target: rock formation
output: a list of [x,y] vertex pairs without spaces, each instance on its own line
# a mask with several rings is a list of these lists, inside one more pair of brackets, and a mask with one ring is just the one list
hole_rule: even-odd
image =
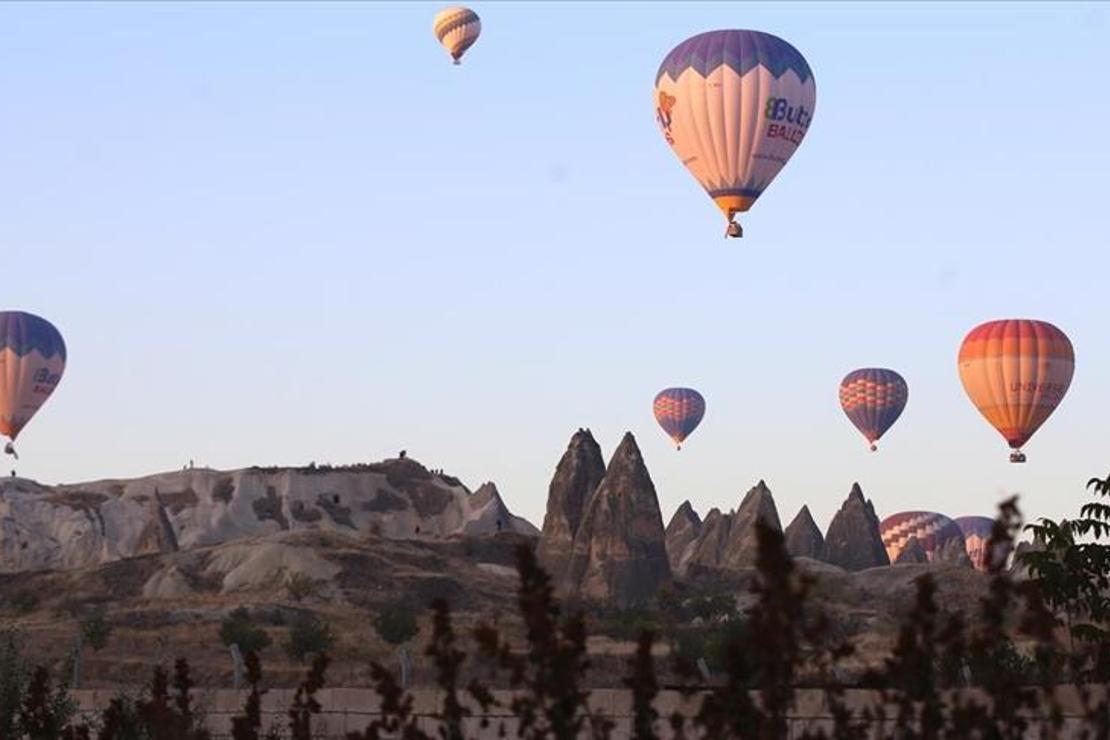
[[967,553],[965,541],[962,535],[948,539],[940,548],[934,551],[932,562],[940,564],[945,564],[958,565],[968,567],[974,567]]
[[824,539],[807,506],[803,506],[785,531],[785,545],[792,558],[804,557],[819,561],[823,557],[824,549]]
[[676,511],[666,528],[665,533],[666,547],[671,568],[674,573],[681,571],[684,561],[684,557],[692,544],[697,540],[702,528],[702,521],[692,506],[689,501],[685,501]]
[[580,429],[572,437],[566,451],[560,459],[549,487],[546,512],[537,551],[539,561],[556,580],[560,579],[569,560],[586,501],[596,490],[605,474],[605,463],[599,446],[588,429]]
[[928,559],[927,554],[920,542],[916,537],[911,536],[899,553],[893,564],[919,564],[926,563]]
[[336,531],[358,535],[373,534],[388,538],[443,538],[459,535],[496,534],[499,529],[533,537],[539,533],[530,523],[509,513],[495,487],[488,485],[473,494],[455,478],[428,470],[411,458],[342,467],[254,468],[224,472],[200,467],[129,480],[109,480],[70,485],[47,486],[19,478],[0,478],[0,572],[80,568],[145,554],[169,553],[287,531],[304,530]]
[[659,587],[670,580],[671,573],[666,551],[664,530],[655,489],[632,433],[626,433],[610,461],[601,483],[586,501],[568,565],[561,582],[562,591],[587,600],[623,608],[648,604]]
[[871,502],[865,499],[859,486],[855,482],[846,500],[831,522],[825,537],[825,547],[823,560],[849,571],[857,571],[890,563],[880,535],[879,522]]
[[684,557],[682,573],[705,572],[749,568],[755,565],[757,552],[756,523],[760,521],[781,532],[781,525],[771,493],[762,480],[747,493],[736,511],[723,515],[717,508],[710,511],[703,523],[701,533]]

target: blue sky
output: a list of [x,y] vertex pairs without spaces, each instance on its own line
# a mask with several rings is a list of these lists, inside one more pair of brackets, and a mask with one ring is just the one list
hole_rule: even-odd
[[[1088,476],[1105,474],[1110,365],[1106,187],[1110,7],[1096,4],[482,3],[483,37],[455,69],[430,32],[434,4],[282,3],[0,4],[0,243],[4,269],[2,306],[43,314],[65,333],[71,358],[58,392],[20,438],[20,474],[51,482],[144,474],[195,461],[217,467],[381,459],[400,450],[476,485],[494,479],[514,510],[540,524],[550,475],[573,430],[590,426],[609,456],[625,429],[636,434],[657,487],[665,519],[687,497],[699,511],[732,507],[760,477],[772,488],[785,521],[805,502],[823,527],[857,479],[882,514],[921,507],[958,515],[989,512],[1006,492],[1020,492],[1030,514],[1060,516],[1076,511]],[[745,239],[723,241],[721,216],[666,146],[652,118],[653,74],[667,51],[694,32],[730,27],[766,30],[795,44],[816,72],[817,108],[806,142],[745,220]],[[1011,466],[1004,443],[969,404],[957,377],[955,355],[964,333],[983,320],[1035,317],[1060,325],[1076,345],[1077,371],[1068,398],[1028,446],[1029,464]],[[839,409],[836,384],[853,367],[895,367],[911,384],[908,409],[873,456]],[[654,392],[669,385],[694,385],[709,401],[705,422],[678,454],[650,416]]]

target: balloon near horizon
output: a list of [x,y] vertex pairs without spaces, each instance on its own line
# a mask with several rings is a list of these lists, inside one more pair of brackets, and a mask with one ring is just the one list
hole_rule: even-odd
[[696,35],[680,43],[665,57],[657,73],[654,94],[655,115],[664,137],[676,155],[723,213],[728,223],[726,236],[743,236],[735,215],[748,211],[793,155],[807,133],[815,107],[815,80],[809,65],[799,51],[777,36],[752,30],[717,30]]
[[66,362],[66,348],[62,336],[50,322],[33,314],[20,311],[0,311],[0,433],[9,439],[4,451],[18,458],[14,450],[14,443],[22,430],[55,390],[63,374]]
[[908,400],[908,385],[902,376],[895,371],[883,368],[861,368],[851,372],[840,382],[839,397],[842,408],[849,419],[863,435],[869,444],[872,452],[877,450],[876,443],[902,414]]
[[1026,457],[1021,449],[1055,410],[1068,391],[1074,372],[1074,350],[1068,336],[1049,322],[1024,319],[1006,319],[986,322],[972,329],[962,342],[958,356],[958,367],[961,381],[971,401],[992,426],[1001,434],[1012,450],[1010,461],[1016,463],[1025,462]]
[[657,394],[653,403],[653,411],[656,421],[674,442],[677,450],[681,450],[681,445],[700,423],[706,410],[705,400],[699,392],[691,388],[674,387],[665,389]]

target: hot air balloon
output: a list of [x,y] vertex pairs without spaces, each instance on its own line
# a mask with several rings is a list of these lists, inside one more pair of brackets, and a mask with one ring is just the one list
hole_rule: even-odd
[[[988,546],[992,533],[994,522],[993,518],[982,516],[966,516],[954,519],[964,536],[967,554],[973,565],[980,570],[988,570],[990,564],[987,558]],[[998,549],[1000,560],[1004,563],[1009,554],[1009,546]]]
[[656,75],[654,95],[655,114],[665,138],[677,156],[722,211],[728,221],[727,236],[740,237],[743,231],[735,220],[736,214],[748,211],[794,153],[809,129],[815,107],[815,80],[806,60],[792,45],[772,35],[752,30],[718,30],[695,35],[675,47],[664,59]]
[[478,15],[473,11],[467,8],[459,6],[446,8],[435,15],[433,23],[433,31],[437,39],[447,50],[451,56],[455,65],[459,65],[462,57],[478,38],[481,31],[481,23]]
[[1025,462],[1026,458],[1021,448],[1054,411],[1068,390],[1074,371],[1074,354],[1071,342],[1061,330],[1047,322],[1021,319],[986,322],[975,328],[966,336],[959,350],[958,363],[960,378],[969,397],[988,422],[1000,432],[1013,450],[1010,456],[1011,463]]
[[916,538],[926,555],[927,561],[932,561],[937,553],[952,539],[962,539],[963,536],[959,527],[952,519],[940,513],[924,511],[909,511],[895,514],[884,519],[880,524],[880,535],[891,563],[894,563],[911,538]]
[[65,344],[58,330],[45,319],[20,311],[0,311],[0,432],[11,440],[5,445],[5,452],[15,456],[14,443],[20,432],[54,391],[64,371],[66,356]]
[[705,401],[701,394],[692,388],[666,388],[654,398],[653,409],[655,419],[676,444],[676,449],[680,450],[683,442],[701,422],[706,408]]
[[899,417],[904,409],[908,398],[908,386],[900,374],[892,370],[880,368],[864,368],[852,371],[841,381],[839,392],[840,403],[845,413],[870,444],[871,452],[877,449],[875,442],[888,430]]

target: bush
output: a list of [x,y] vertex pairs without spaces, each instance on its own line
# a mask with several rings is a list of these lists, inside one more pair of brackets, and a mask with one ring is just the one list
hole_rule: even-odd
[[288,596],[294,601],[299,603],[306,599],[317,597],[319,589],[317,582],[309,576],[300,572],[295,572],[290,574],[286,581],[286,591]]
[[245,608],[239,607],[230,613],[221,624],[220,635],[221,641],[226,647],[236,643],[243,654],[250,652],[258,652],[271,645],[271,638],[263,629],[256,624]]
[[289,657],[300,662],[306,662],[311,657],[324,654],[334,646],[335,638],[330,626],[326,621],[311,613],[304,613],[295,617],[290,626],[288,640],[284,643],[283,648]]
[[98,652],[106,646],[111,632],[111,626],[104,618],[103,613],[98,611],[83,620],[80,624],[80,633],[84,644],[92,648],[94,652]]

